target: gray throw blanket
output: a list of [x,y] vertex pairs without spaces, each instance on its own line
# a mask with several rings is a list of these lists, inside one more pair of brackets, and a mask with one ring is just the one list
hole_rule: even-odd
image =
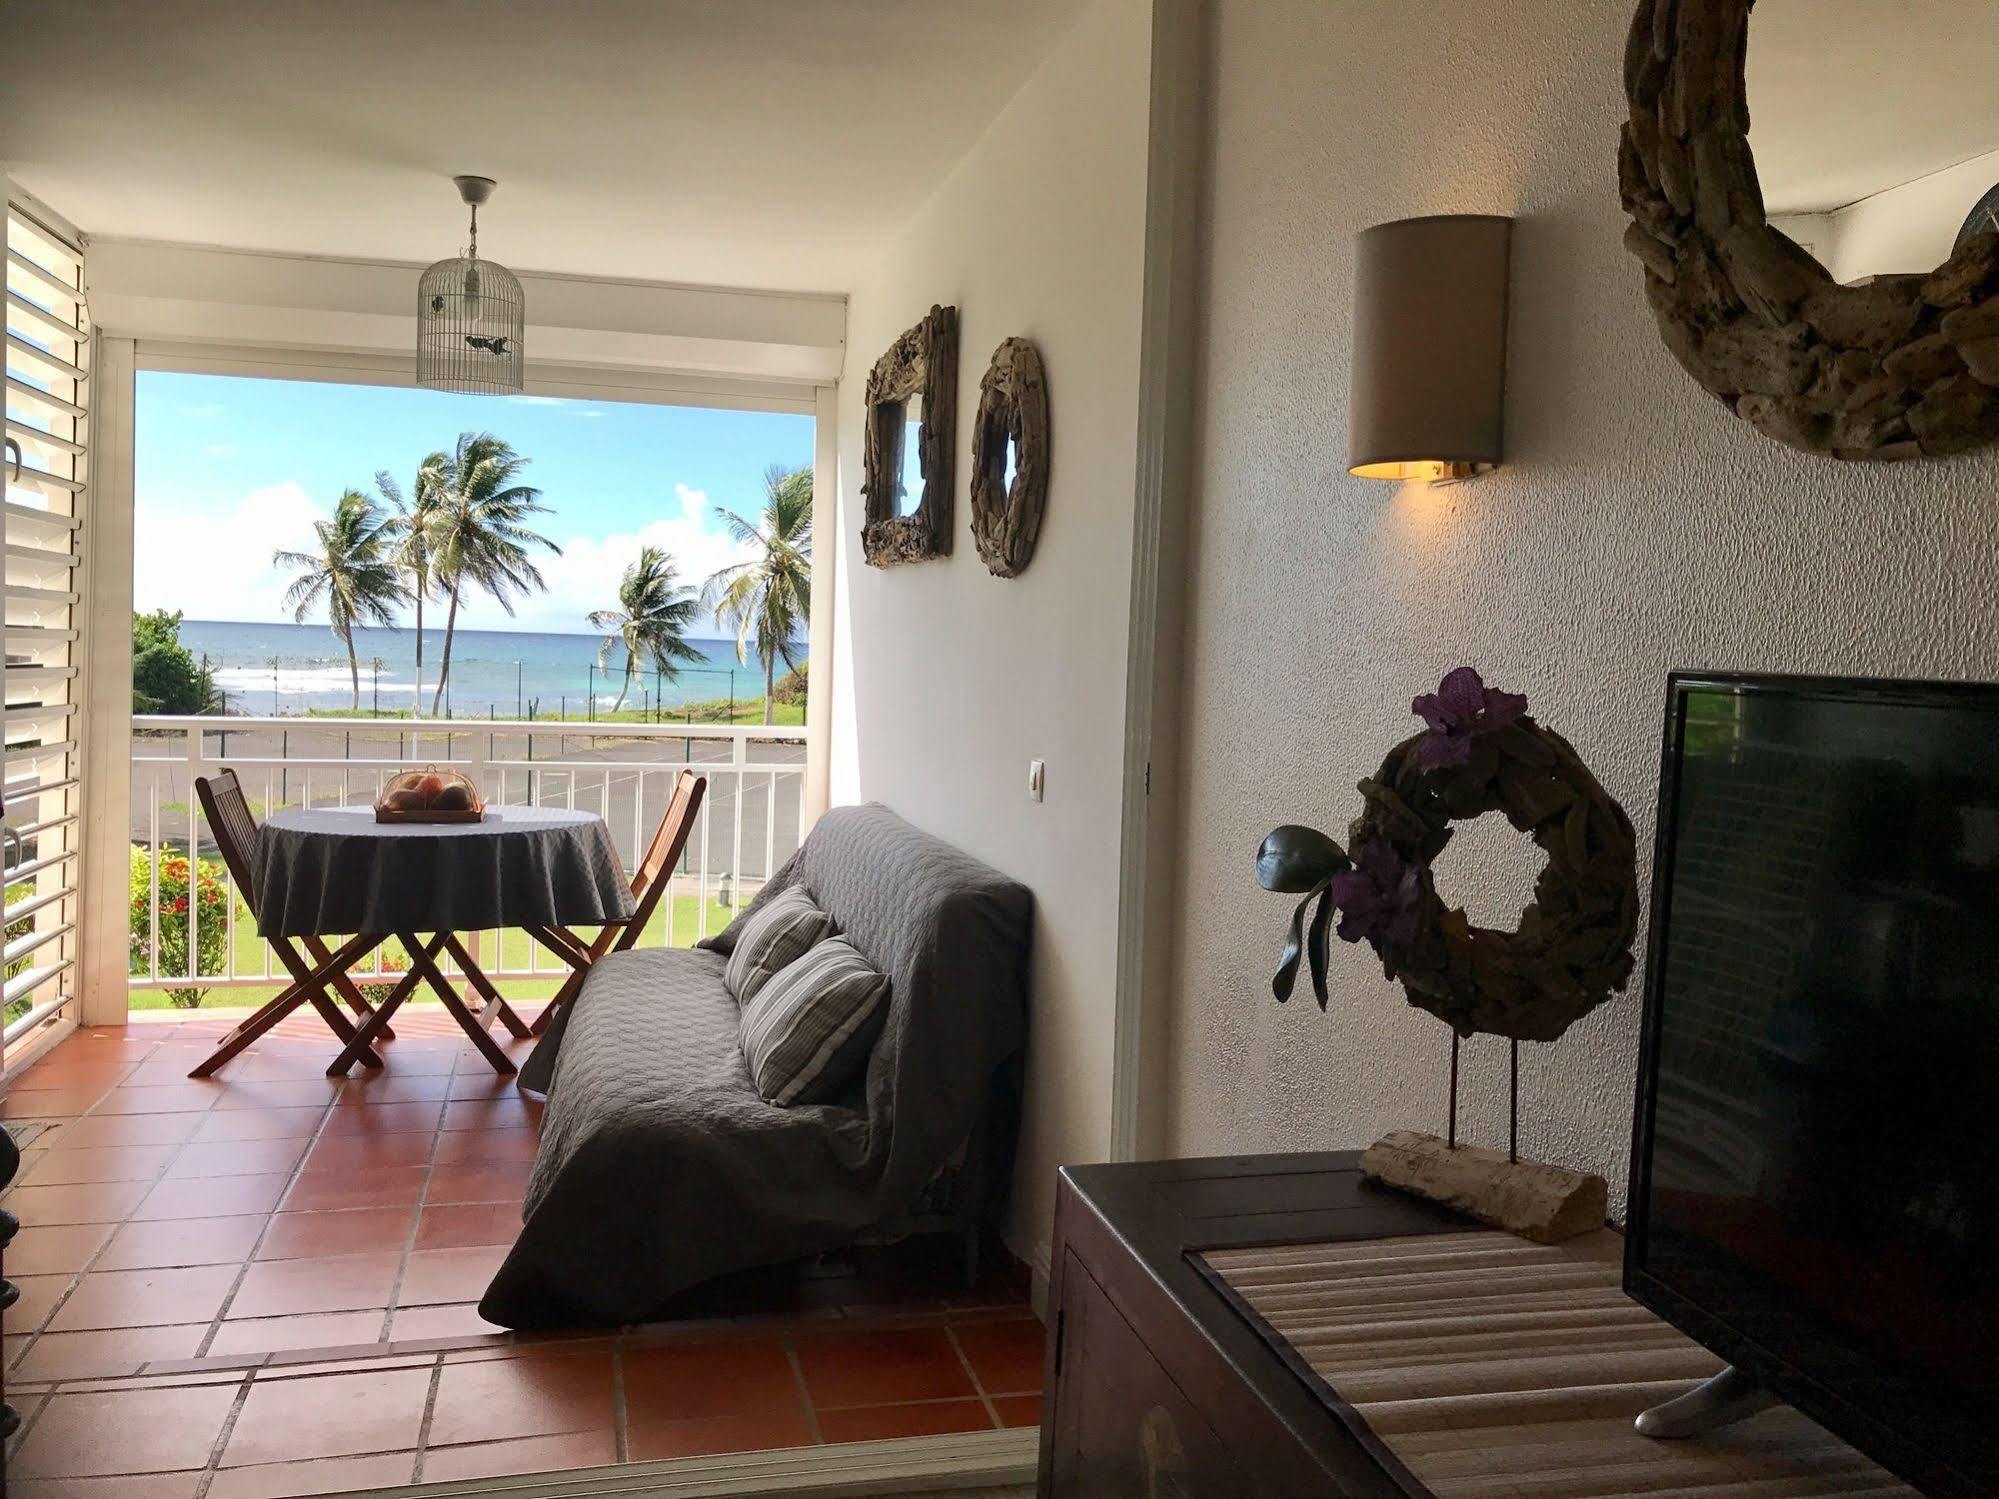
[[863,1077],[835,1104],[776,1108],[757,1096],[737,1041],[738,1010],[720,976],[738,924],[696,949],[638,949],[604,958],[522,1075],[548,1077],[548,1104],[520,1236],[479,1305],[486,1319],[524,1330],[643,1322],[673,1294],[717,1275],[834,1248],[905,1211],[969,1136],[986,1108],[996,1072],[1023,1046],[1032,900],[1025,888],[876,805],[829,811],[748,909],[752,912],[783,889],[802,883],[860,952],[891,978],[888,1016]]

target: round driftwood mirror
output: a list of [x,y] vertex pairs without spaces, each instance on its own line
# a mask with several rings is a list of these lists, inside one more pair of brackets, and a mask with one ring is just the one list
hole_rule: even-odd
[[981,556],[995,577],[1017,577],[1032,559],[1045,507],[1049,458],[1049,409],[1043,367],[1034,344],[1016,336],[1000,344],[982,380],[973,440],[972,531]]
[[1999,222],[1976,211],[1999,176],[1999,7],[1988,0],[1641,0],[1627,47],[1625,81],[1631,108],[1619,155],[1620,190],[1632,221],[1624,242],[1644,265],[1646,292],[1668,347],[1699,383],[1765,434],[1803,451],[1863,462],[1955,455],[1999,440]]

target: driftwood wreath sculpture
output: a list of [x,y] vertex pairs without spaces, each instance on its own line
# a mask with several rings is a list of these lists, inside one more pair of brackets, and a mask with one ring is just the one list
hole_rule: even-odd
[[[1266,889],[1302,895],[1273,989],[1279,1001],[1288,999],[1305,962],[1321,1009],[1327,1005],[1328,933],[1337,907],[1339,937],[1371,944],[1390,980],[1400,979],[1411,1003],[1443,1019],[1459,1036],[1482,1032],[1523,1040],[1551,1041],[1629,981],[1638,910],[1634,834],[1630,821],[1563,738],[1526,715],[1526,698],[1487,688],[1475,670],[1461,666],[1411,706],[1428,728],[1392,749],[1375,776],[1360,783],[1365,808],[1350,830],[1351,856],[1323,832],[1298,826],[1279,827],[1265,839],[1257,858],[1257,878]],[[1474,927],[1462,909],[1450,909],[1436,892],[1431,867],[1451,837],[1451,823],[1500,811],[1546,853],[1548,859],[1515,932]]]
[[[1049,460],[1049,406],[1042,363],[1036,347],[1024,338],[1010,337],[999,345],[982,380],[974,431],[971,491],[972,531],[980,554],[994,577],[1013,578],[1023,572],[1033,556],[1046,502]],[[1013,473],[1008,475],[1010,449]]]
[[1809,253],[1768,223],[1750,145],[1745,69],[1752,0],[1641,0],[1628,41],[1624,75],[1631,113],[1622,133],[1618,175],[1624,204],[1632,219],[1624,244],[1644,264],[1646,292],[1667,346],[1699,383],[1763,433],[1800,450],[1851,460],[1879,461],[1962,454],[1999,438],[1999,234],[1976,235],[1930,275],[1884,275],[1856,287],[1840,285]]

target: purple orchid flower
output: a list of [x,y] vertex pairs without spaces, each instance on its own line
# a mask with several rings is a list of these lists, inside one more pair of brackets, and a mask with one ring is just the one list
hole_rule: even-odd
[[1499,731],[1520,719],[1528,709],[1526,697],[1486,687],[1476,669],[1463,665],[1444,676],[1437,693],[1415,697],[1411,708],[1428,726],[1416,749],[1418,767],[1428,771],[1466,765],[1471,757],[1474,739]]
[[1370,838],[1356,852],[1355,868],[1330,877],[1327,894],[1342,914],[1336,931],[1343,941],[1358,942],[1374,936],[1406,941],[1413,936],[1422,892],[1420,867],[1405,863],[1386,839]]

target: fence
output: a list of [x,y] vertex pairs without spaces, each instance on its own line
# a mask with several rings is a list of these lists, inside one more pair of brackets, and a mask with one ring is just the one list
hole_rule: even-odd
[[[644,943],[688,943],[717,930],[793,851],[803,835],[805,751],[803,728],[475,721],[141,716],[134,716],[131,799],[133,870],[132,985],[184,995],[210,989],[283,983],[208,835],[193,788],[194,779],[226,766],[236,770],[259,817],[286,807],[369,805],[389,777],[411,767],[448,766],[471,776],[489,801],[576,807],[603,815],[627,871],[635,866],[666,807],[676,773],[690,767],[709,778],[709,789],[688,847]],[[554,979],[568,970],[519,932],[466,934],[482,967],[497,976]],[[394,949],[379,949],[360,977],[394,972]]]

